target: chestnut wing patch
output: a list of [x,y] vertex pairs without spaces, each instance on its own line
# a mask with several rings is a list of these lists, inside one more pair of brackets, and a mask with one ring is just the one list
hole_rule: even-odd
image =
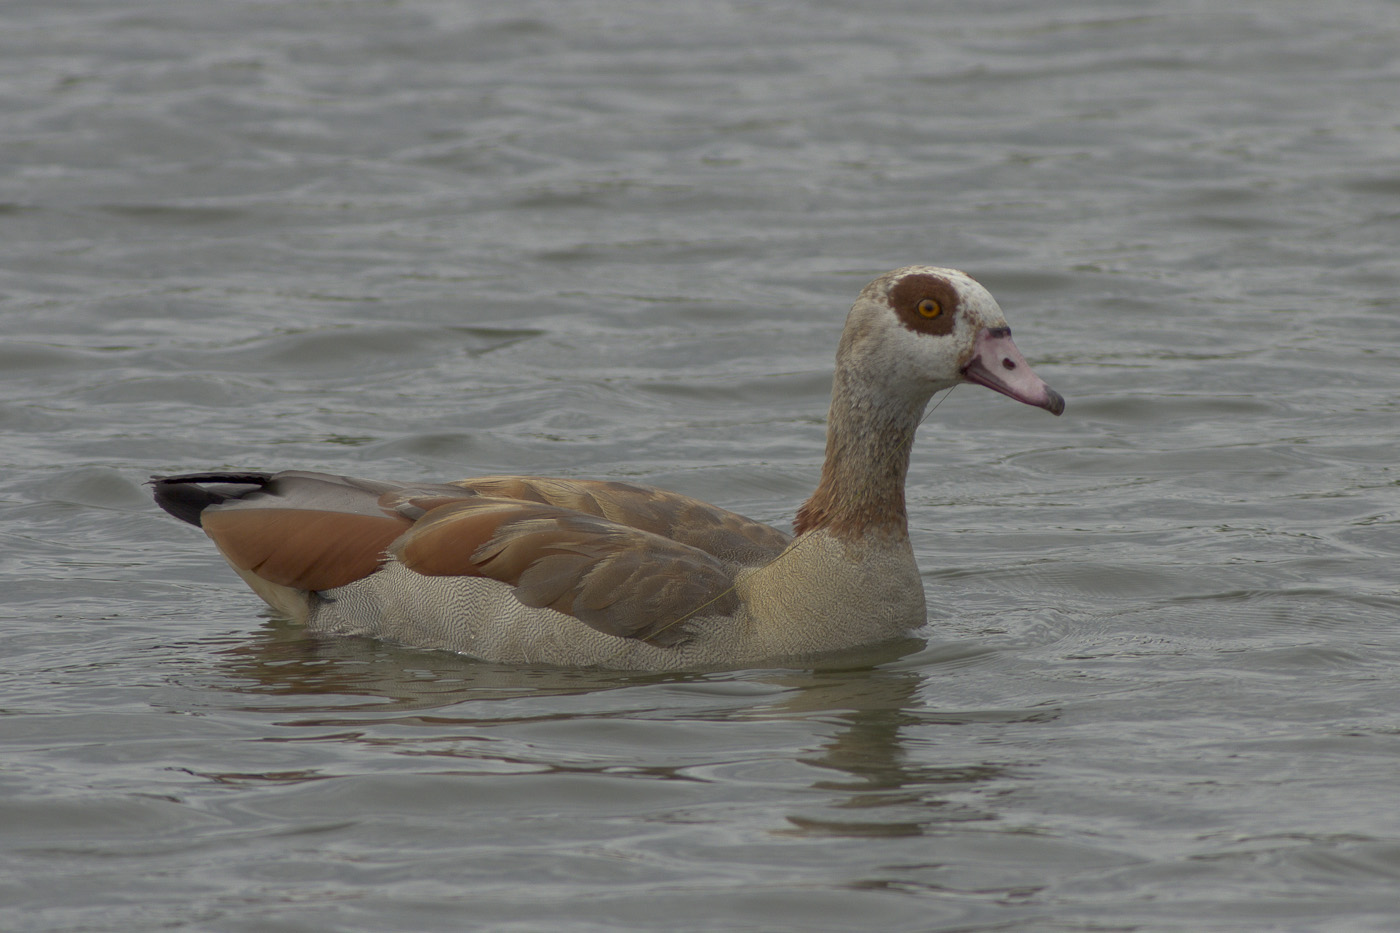
[[373,573],[381,565],[387,547],[412,525],[408,519],[398,515],[372,515],[287,507],[271,508],[249,508],[207,509],[202,516],[203,528],[233,565],[278,585],[314,591],[345,585]]
[[718,558],[694,547],[600,517],[542,503],[481,497],[443,505],[429,512],[390,549],[393,556],[410,569],[423,574],[485,577],[510,584],[521,603],[565,613],[606,634],[673,644],[687,637],[680,622],[703,607],[706,613],[731,614],[738,605],[728,568]]

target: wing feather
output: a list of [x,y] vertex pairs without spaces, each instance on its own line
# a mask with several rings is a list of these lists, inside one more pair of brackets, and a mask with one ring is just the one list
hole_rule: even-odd
[[477,576],[509,583],[522,604],[566,613],[607,634],[673,644],[688,636],[682,623],[702,608],[708,613],[731,614],[739,604],[732,590],[735,568],[766,562],[788,545],[788,534],[701,501],[662,490],[617,482],[497,476],[444,485],[378,482],[328,474],[291,471],[275,474],[195,474],[157,478],[158,495],[167,509],[202,526],[241,574],[300,591],[324,591],[372,575],[390,554],[414,571],[431,576]]
[[664,538],[694,547],[722,560],[757,565],[779,554],[790,542],[790,536],[770,526],[694,498],[656,488],[611,481],[509,476],[491,476],[462,480],[451,485],[482,495],[557,506],[656,534]]
[[409,568],[425,575],[462,575],[496,579],[515,587],[515,596],[526,605],[563,612],[606,634],[675,643],[687,636],[683,626],[675,624],[704,605],[717,613],[731,613],[736,607],[731,566],[700,549],[600,517],[552,505],[481,497],[444,505],[428,513],[390,548],[392,555]]
[[174,514],[203,528],[237,570],[274,584],[311,592],[342,586],[375,572],[381,565],[388,545],[406,531],[423,508],[394,508],[399,499],[435,506],[475,496],[459,487],[434,484],[387,483],[322,473],[287,471],[276,473],[205,473],[153,478],[158,502]]
[[378,570],[387,546],[411,526],[408,521],[398,517],[360,515],[286,508],[267,509],[208,509],[203,515],[203,528],[234,566],[276,584],[314,592],[345,585]]

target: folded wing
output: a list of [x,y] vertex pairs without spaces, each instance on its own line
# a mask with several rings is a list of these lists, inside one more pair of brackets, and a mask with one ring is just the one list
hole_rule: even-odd
[[565,613],[604,633],[668,644],[685,639],[684,622],[698,615],[731,614],[739,604],[732,588],[737,567],[765,562],[783,550],[790,538],[773,528],[687,497],[623,483],[491,476],[444,485],[384,483],[326,474],[291,471],[282,473],[193,474],[155,479],[157,500],[172,513],[203,528],[239,572],[296,591],[324,591],[349,584],[375,573],[389,557],[426,576],[465,576],[495,579],[511,586],[522,604]]
[[612,481],[510,476],[491,476],[464,480],[451,484],[485,496],[546,504],[602,518],[694,547],[723,560],[754,565],[764,563],[782,551],[790,542],[790,536],[770,526],[694,498],[656,488]]
[[390,554],[413,571],[430,576],[471,576],[495,579],[513,586],[515,597],[528,606],[551,609],[571,616],[606,634],[670,644],[685,638],[684,621],[698,614],[731,614],[739,603],[733,591],[733,566],[695,547],[606,519],[546,504],[480,497],[438,504],[390,547]]

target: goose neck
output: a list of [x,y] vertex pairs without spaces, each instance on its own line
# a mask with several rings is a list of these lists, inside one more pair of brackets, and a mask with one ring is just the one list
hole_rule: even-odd
[[829,417],[825,460],[817,489],[798,512],[794,528],[799,534],[823,528],[839,538],[857,539],[875,531],[907,538],[905,487],[912,443],[927,397],[899,399],[878,391],[856,377],[838,370]]

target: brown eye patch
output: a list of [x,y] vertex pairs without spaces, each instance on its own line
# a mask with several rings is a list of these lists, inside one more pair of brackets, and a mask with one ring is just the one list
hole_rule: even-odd
[[889,292],[890,303],[903,325],[912,331],[937,336],[952,333],[959,308],[959,296],[954,286],[941,276],[930,274],[911,274],[900,280]]

